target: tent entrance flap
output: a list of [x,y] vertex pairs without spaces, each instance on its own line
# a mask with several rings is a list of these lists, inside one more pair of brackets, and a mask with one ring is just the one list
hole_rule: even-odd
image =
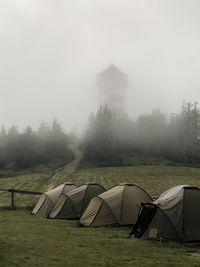
[[130,234],[130,236],[133,236],[139,238],[143,235],[152,221],[156,212],[157,208],[158,207],[153,204],[149,203],[147,204],[143,204],[140,211],[138,218],[138,219]]

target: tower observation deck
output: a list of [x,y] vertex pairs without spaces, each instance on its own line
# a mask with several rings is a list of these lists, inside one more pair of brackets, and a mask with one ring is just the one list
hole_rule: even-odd
[[109,66],[99,74],[98,73],[97,84],[100,89],[100,104],[101,106],[105,106],[111,110],[114,113],[119,116],[121,116],[125,111],[125,90],[127,87],[127,75],[125,74],[114,65],[113,64]]

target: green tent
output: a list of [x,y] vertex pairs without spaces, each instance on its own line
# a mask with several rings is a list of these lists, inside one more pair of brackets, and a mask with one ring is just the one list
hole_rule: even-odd
[[49,215],[49,218],[68,219],[79,219],[82,214],[88,205],[91,199],[95,196],[102,193],[102,192],[106,191],[105,188],[98,184],[94,183],[87,183],[89,184],[84,184],[73,190],[68,193],[62,194],[54,208]]
[[144,239],[170,240],[174,240],[184,242],[200,242],[200,209],[199,205],[200,201],[200,190],[199,188],[187,185],[180,185],[172,188],[163,193],[156,201],[144,204],[141,210],[137,221],[130,235],[136,237],[140,237]]
[[130,225],[136,222],[141,203],[141,202],[145,202],[152,201],[151,197],[142,189],[138,186],[134,184],[126,183],[122,183],[99,195],[93,198],[87,208],[83,214],[80,219],[80,224],[87,226],[95,226],[118,225]]

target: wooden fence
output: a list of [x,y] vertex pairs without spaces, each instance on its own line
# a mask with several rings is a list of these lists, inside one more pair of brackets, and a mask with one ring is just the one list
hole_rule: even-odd
[[0,189],[0,192],[6,192],[11,193],[11,209],[14,209],[16,207],[15,204],[15,195],[16,193],[30,195],[40,195],[43,193],[34,191],[21,190],[17,189],[10,188],[8,189]]

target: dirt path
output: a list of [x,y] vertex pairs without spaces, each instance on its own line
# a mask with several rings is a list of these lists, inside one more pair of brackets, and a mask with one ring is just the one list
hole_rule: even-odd
[[77,168],[80,161],[82,157],[82,153],[79,148],[79,144],[71,144],[69,147],[73,152],[75,156],[75,158],[73,161],[66,165],[56,170],[54,175],[49,179],[49,183],[47,187],[47,190],[50,190],[61,183],[68,180],[67,179],[68,175],[72,174],[76,169]]

